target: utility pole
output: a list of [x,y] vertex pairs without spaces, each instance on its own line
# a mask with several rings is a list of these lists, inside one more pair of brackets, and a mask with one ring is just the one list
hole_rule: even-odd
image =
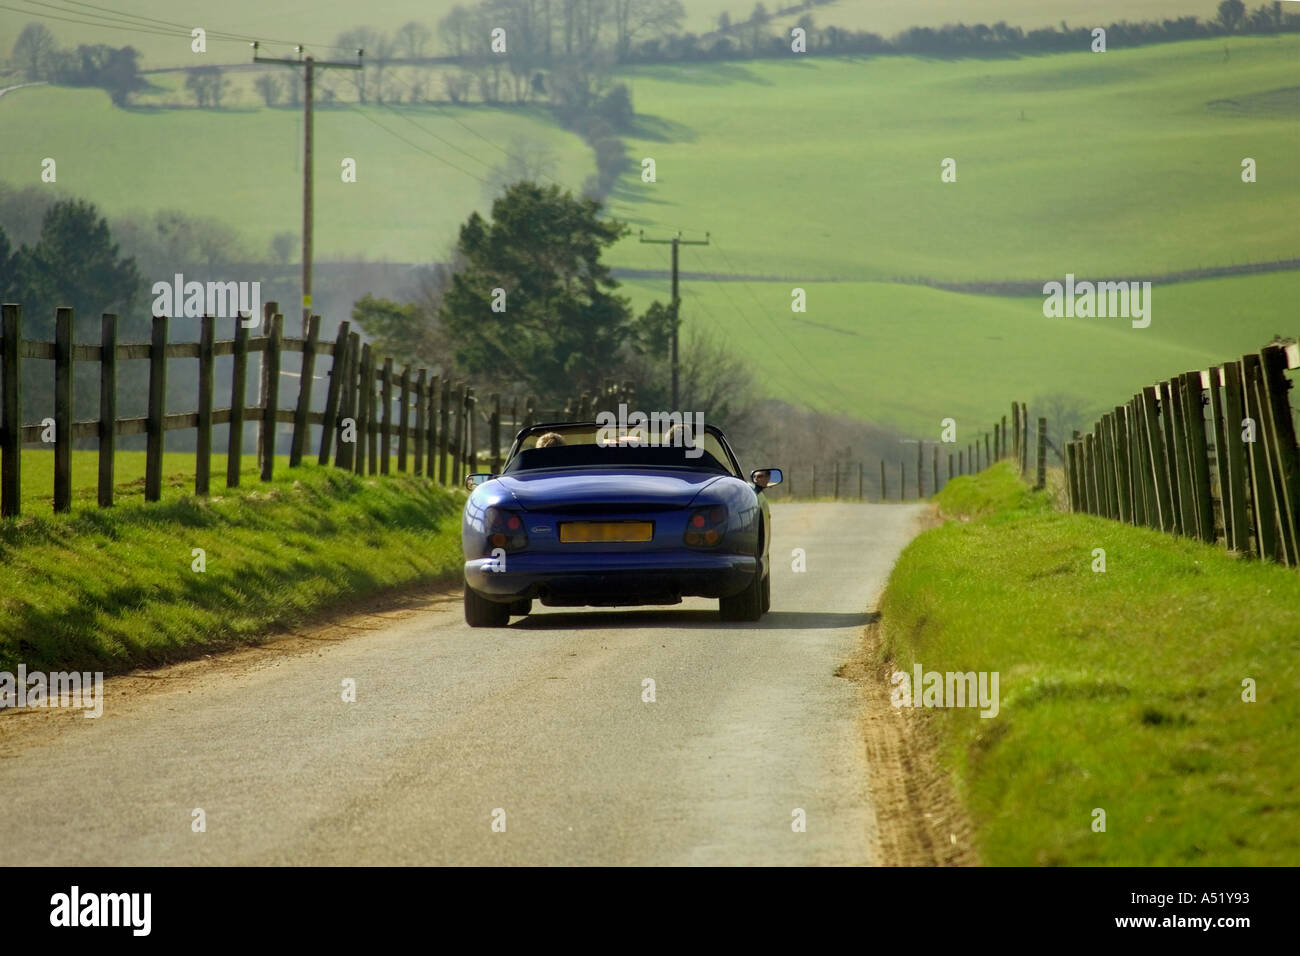
[[297,47],[298,59],[261,57],[257,53],[259,44],[254,41],[252,45],[254,51],[253,62],[284,65],[304,69],[304,136],[302,242],[302,303],[304,331],[312,309],[313,205],[313,105],[314,71],[318,69],[362,69],[363,49],[357,49],[357,63],[317,61],[311,56],[304,57],[302,45]]
[[[313,186],[313,111],[314,69],[362,69],[363,49],[357,49],[357,63],[331,62],[318,62],[311,56],[303,57],[303,46],[297,46],[298,59],[260,57],[258,53],[259,44],[253,41],[253,62],[285,65],[304,69],[305,88],[304,103],[303,209],[302,214],[302,334],[305,339],[312,309],[313,214],[314,201]],[[267,367],[262,359],[258,403],[264,407],[268,390]],[[257,445],[260,465],[262,450],[263,421],[259,421]],[[262,334],[269,334],[269,313],[263,323]]]
[[673,410],[679,410],[679,358],[678,341],[680,300],[678,292],[679,286],[679,245],[709,245],[709,233],[705,232],[706,239],[690,241],[682,239],[680,231],[670,239],[662,240],[646,239],[642,230],[639,242],[650,244],[671,244],[672,248],[671,262],[672,270],[672,319],[671,378],[671,404]]

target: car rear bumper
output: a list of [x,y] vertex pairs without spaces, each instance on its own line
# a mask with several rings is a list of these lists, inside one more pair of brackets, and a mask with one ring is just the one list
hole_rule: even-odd
[[749,586],[758,571],[758,561],[751,555],[698,553],[651,556],[637,555],[634,561],[622,554],[575,555],[559,563],[554,554],[506,556],[506,570],[494,570],[491,558],[476,559],[465,563],[466,584],[488,599],[501,602],[533,598],[548,606],[626,606],[676,603],[685,596],[718,598],[735,596]]

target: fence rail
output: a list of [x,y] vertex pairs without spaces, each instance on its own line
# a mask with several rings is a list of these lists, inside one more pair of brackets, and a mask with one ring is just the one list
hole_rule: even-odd
[[[320,427],[317,461],[360,473],[389,474],[396,456],[396,469],[457,485],[478,466],[480,449],[496,470],[501,460],[503,410],[500,395],[492,394],[482,408],[472,386],[408,366],[396,373],[391,359],[380,360],[345,320],[332,343],[319,340],[320,316],[310,316],[300,337],[286,337],[276,302],[264,306],[264,334],[254,335],[238,320],[232,340],[215,339],[216,319],[201,318],[198,342],[169,342],[169,318],[154,318],[150,343],[117,343],[117,315],[102,314],[100,345],[73,344],[73,310],[57,309],[54,342],[23,339],[21,305],[0,305],[0,518],[20,515],[22,444],[40,442],[48,426],[23,422],[22,361],[43,359],[54,363],[54,511],[71,510],[71,453],[74,440],[98,439],[98,504],[104,508],[113,505],[116,437],[146,435],[145,500],[161,498],[164,436],[169,430],[196,429],[195,494],[210,494],[213,426],[228,425],[226,486],[239,486],[246,424],[258,424],[257,454],[261,481],[272,481],[279,424],[292,425],[288,467],[297,467],[307,453],[312,425]],[[517,430],[553,414],[555,418],[590,417],[601,402],[632,401],[632,385],[606,380],[602,389],[571,400],[565,408],[539,414],[533,398],[509,400],[509,422]],[[143,416],[117,417],[117,364],[134,360],[149,361],[147,414]],[[198,360],[198,409],[174,413],[166,408],[168,362],[174,359]],[[73,421],[73,370],[83,363],[99,363],[100,377],[99,417]],[[284,353],[302,353],[298,392],[293,408],[280,408],[281,362]],[[214,408],[215,359],[226,355],[233,359],[229,406]],[[317,359],[331,358],[324,409],[311,409]],[[261,354],[261,399],[253,404],[246,400],[249,355]],[[355,441],[342,441],[349,421]]]
[[1076,434],[1066,447],[1066,480],[1070,509],[1215,543],[1221,540],[1228,550],[1294,566],[1300,565],[1300,462],[1286,371],[1300,366],[1300,351],[1295,344],[1274,345],[1203,371],[1190,371],[1145,388],[1101,418],[1089,434]]

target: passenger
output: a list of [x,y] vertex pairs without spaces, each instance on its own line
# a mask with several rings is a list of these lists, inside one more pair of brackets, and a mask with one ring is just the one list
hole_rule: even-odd
[[661,447],[694,447],[692,432],[690,426],[680,423],[676,423],[671,426],[667,432],[662,435]]
[[565,443],[561,435],[555,432],[547,432],[540,436],[536,443],[536,448],[544,448],[564,445]]

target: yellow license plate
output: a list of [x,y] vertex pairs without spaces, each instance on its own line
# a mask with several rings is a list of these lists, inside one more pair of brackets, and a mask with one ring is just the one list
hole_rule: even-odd
[[565,522],[559,524],[559,536],[562,543],[647,542],[652,541],[653,523],[646,521],[623,521],[621,522]]

